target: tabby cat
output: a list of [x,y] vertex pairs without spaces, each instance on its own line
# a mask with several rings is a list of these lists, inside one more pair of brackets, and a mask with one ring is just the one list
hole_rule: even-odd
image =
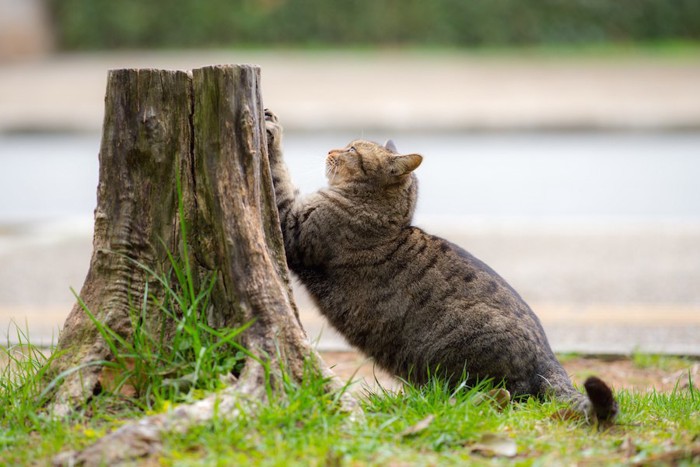
[[281,143],[282,129],[275,115],[266,110],[266,122],[270,163],[288,263],[306,287],[322,312],[347,341],[373,358],[376,363],[393,374],[418,384],[425,383],[431,375],[455,382],[466,376],[469,382],[487,378],[502,382],[513,395],[552,395],[569,403],[588,418],[612,419],[618,410],[609,388],[597,378],[590,378],[585,385],[589,398],[577,391],[552,351],[539,320],[515,290],[488,266],[458,246],[411,225],[417,198],[417,181],[413,171],[421,164],[422,156],[415,154],[398,154],[392,142],[383,145],[361,140],[353,141],[347,147],[329,151],[326,162],[327,187],[304,197],[295,189],[282,158]]

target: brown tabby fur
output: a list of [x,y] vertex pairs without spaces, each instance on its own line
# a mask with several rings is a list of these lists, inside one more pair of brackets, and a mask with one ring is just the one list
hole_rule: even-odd
[[372,357],[382,367],[394,374],[418,384],[425,383],[432,374],[455,382],[465,375],[471,382],[486,378],[502,381],[513,395],[554,395],[588,417],[611,418],[616,410],[611,393],[606,407],[602,407],[575,389],[551,349],[539,320],[515,290],[488,266],[458,246],[411,225],[417,197],[417,181],[413,172],[423,160],[419,154],[398,155],[392,143],[385,146],[361,140],[351,142],[347,147],[330,151],[327,158],[328,187],[302,198],[295,189],[282,159],[281,142],[282,131],[276,117],[267,111],[268,149],[288,264],[308,289],[321,311],[351,344]]

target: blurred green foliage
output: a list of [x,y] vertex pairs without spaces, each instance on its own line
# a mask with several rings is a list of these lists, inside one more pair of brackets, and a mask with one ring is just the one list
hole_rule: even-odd
[[645,42],[664,40],[700,40],[700,0],[342,0],[49,0],[60,44],[65,49],[102,49],[125,48],[282,45],[287,46],[330,45],[337,46],[394,45],[495,46]]

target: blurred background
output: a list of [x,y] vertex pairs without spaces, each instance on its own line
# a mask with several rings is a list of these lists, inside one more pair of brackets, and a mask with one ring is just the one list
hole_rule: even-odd
[[[291,172],[303,192],[323,186],[323,165],[326,152],[359,137],[381,141],[392,138],[400,150],[425,155],[418,173],[422,189],[415,223],[463,246],[502,274],[540,315],[556,351],[624,354],[637,351],[700,355],[700,2],[693,0],[359,0],[340,2],[317,0],[0,0],[0,330],[14,340],[12,322],[29,331],[34,343],[53,342],[74,301],[70,288],[80,289],[89,265],[104,92],[109,68],[188,68],[224,63],[254,63],[261,66],[264,102],[278,114],[286,129],[285,151]],[[297,287],[303,319],[311,337],[324,349],[345,349],[344,341],[331,331]]]

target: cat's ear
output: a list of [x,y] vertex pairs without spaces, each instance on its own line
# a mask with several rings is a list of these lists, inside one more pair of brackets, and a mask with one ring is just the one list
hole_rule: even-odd
[[384,147],[388,150],[394,153],[398,153],[398,151],[393,140],[389,139],[384,143]]
[[398,175],[404,175],[409,173],[416,169],[421,163],[423,159],[422,155],[416,154],[411,154],[407,155],[399,155],[394,158],[394,166]]

